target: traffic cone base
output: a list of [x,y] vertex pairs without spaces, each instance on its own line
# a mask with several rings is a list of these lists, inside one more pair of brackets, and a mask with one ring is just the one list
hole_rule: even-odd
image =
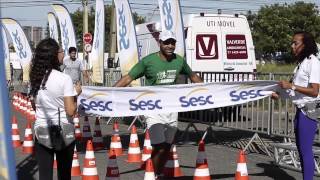
[[194,177],[193,180],[210,180],[211,178],[208,165],[206,156],[205,151],[205,146],[204,141],[201,140],[199,143],[197,158],[196,163],[196,168],[194,173]]
[[139,142],[137,134],[137,131],[135,125],[133,125],[131,131],[129,147],[128,152],[128,156],[126,162],[133,163],[138,163],[142,161],[142,155],[140,149]]
[[95,128],[93,138],[93,144],[94,150],[99,150],[104,149],[103,139],[102,136],[100,125],[99,119],[97,116],[95,123]]
[[25,130],[25,137],[24,139],[22,152],[25,154],[33,154],[34,150],[34,145],[32,132],[31,127],[31,123],[29,122],[28,121],[27,126]]
[[92,142],[90,139],[87,143],[86,151],[85,155],[84,164],[82,175],[82,180],[99,180],[98,172],[97,171],[95,159]]
[[237,168],[235,176],[235,180],[249,180],[249,178],[247,168],[245,155],[244,151],[241,150],[239,154],[239,157],[237,163]]
[[142,156],[142,161],[146,161],[147,159],[151,158],[152,149],[150,137],[149,132],[148,128],[145,133],[145,137]]
[[172,145],[169,155],[168,159],[163,170],[163,173],[165,177],[178,177],[183,176],[181,169],[179,164],[178,157],[176,150],[176,146],[174,145]]
[[113,152],[111,156],[109,156],[108,166],[107,167],[106,180],[108,180],[112,179],[116,180],[120,179],[119,169],[117,164],[117,160],[115,155]]
[[76,147],[75,145],[74,151],[72,163],[71,176],[81,176],[81,172],[79,163],[78,158],[78,156]]
[[146,162],[146,168],[145,173],[144,180],[155,180],[155,175],[153,166],[151,158],[150,160],[149,158]]
[[119,135],[119,125],[117,121],[115,121],[113,125],[113,130],[112,134],[113,134],[111,138],[110,148],[109,152],[109,156],[111,156],[113,151],[114,151],[114,152],[117,157],[123,155],[123,151],[121,141],[121,139]]
[[16,117],[14,116],[13,115],[12,122],[12,144],[14,148],[20,147],[22,144],[20,140],[20,135],[18,126]]
[[88,118],[89,117],[85,116],[83,128],[82,139],[85,143],[89,140],[92,140],[92,137],[90,125],[88,119]]
[[27,141],[27,140],[23,142],[23,153],[26,154],[33,154],[33,149],[34,145],[33,141]]

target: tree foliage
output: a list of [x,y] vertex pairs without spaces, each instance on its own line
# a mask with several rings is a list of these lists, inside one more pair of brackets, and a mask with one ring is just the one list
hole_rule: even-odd
[[247,17],[252,31],[253,39],[255,46],[256,52],[260,54],[273,54],[273,55],[277,52],[289,53],[291,45],[291,39],[294,32],[299,31],[306,31],[312,33],[318,42],[320,42],[320,19],[319,12],[316,5],[311,3],[305,3],[302,1],[289,5],[287,4],[282,5],[276,4],[262,7],[255,15],[248,11]]
[[[83,48],[82,40],[83,34],[83,10],[79,9],[75,11],[75,12],[70,14],[72,19],[75,30],[76,37],[77,41],[77,45],[80,50]],[[109,51],[109,44],[110,34],[111,20],[112,6],[110,5],[106,5],[105,8],[105,52]],[[94,34],[95,14],[95,10],[94,7],[89,8],[88,17],[88,30],[93,36]],[[137,24],[143,23],[145,20],[145,18],[138,15],[137,13],[133,13],[134,22]]]

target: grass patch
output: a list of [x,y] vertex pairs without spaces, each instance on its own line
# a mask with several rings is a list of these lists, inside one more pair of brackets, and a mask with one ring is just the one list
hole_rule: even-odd
[[292,73],[294,69],[297,66],[294,64],[271,64],[267,63],[269,64],[263,64],[265,65],[258,64],[257,67],[257,72],[264,73]]

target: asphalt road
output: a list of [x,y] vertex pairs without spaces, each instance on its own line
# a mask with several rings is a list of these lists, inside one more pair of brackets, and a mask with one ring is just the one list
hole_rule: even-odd
[[[209,135],[206,140],[206,153],[212,179],[234,179],[234,175],[237,167],[237,158],[239,151],[239,147],[243,147],[243,143],[254,134],[241,131],[220,128],[212,128],[215,135],[213,141],[209,141]],[[272,179],[287,180],[302,179],[301,173],[281,168],[273,164],[273,158],[269,157],[260,151],[261,152],[249,152],[246,157],[247,161],[248,172],[251,180],[268,180]],[[207,125],[199,124],[195,124],[201,133],[197,135],[193,130],[189,133],[189,143],[179,144],[177,146],[177,151],[179,159],[179,163],[182,169],[184,176],[177,179],[189,180],[193,179],[194,172],[196,163],[196,159],[198,147],[195,145],[201,136]],[[17,175],[19,180],[38,180],[38,169],[36,161],[33,156],[22,154],[22,148],[17,148],[15,151],[16,165]],[[104,143],[107,147],[103,150],[97,151],[95,153],[97,167],[100,179],[105,179],[108,158],[106,153],[110,143],[110,135],[112,132],[112,125],[107,125],[105,120],[100,120]],[[125,162],[126,156],[125,155],[118,158],[117,160],[120,172],[120,179],[124,180],[135,179],[144,179],[144,171],[139,169],[140,164],[133,164]],[[128,126],[126,123],[121,123],[120,128],[120,132],[122,143],[125,153],[127,152],[128,144],[129,144],[130,132],[127,130]],[[26,125],[26,119],[19,113],[13,112],[12,114],[17,117],[21,140],[23,140],[24,132]],[[78,144],[78,150],[80,166],[82,170],[84,160],[85,150],[83,145]],[[138,133],[141,149],[143,145],[143,129],[139,128]],[[188,123],[179,122],[180,136]],[[91,130],[93,133],[94,128],[94,118],[90,120]],[[81,179],[81,177],[74,177],[71,179],[76,180]],[[54,174],[54,179],[57,179],[55,169]],[[315,179],[320,179],[319,177],[315,177]],[[79,120],[82,122],[82,118]]]

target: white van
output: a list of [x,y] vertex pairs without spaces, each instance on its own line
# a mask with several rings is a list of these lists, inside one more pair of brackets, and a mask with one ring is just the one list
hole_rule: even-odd
[[[187,62],[193,71],[206,72],[254,72],[256,68],[254,48],[250,28],[246,17],[242,15],[210,14],[200,13],[202,14],[191,14],[183,17],[185,33],[186,57]],[[159,51],[159,47],[157,41],[161,27],[160,22],[151,22],[137,25],[136,28],[138,42],[139,54],[141,58],[153,52]]]

